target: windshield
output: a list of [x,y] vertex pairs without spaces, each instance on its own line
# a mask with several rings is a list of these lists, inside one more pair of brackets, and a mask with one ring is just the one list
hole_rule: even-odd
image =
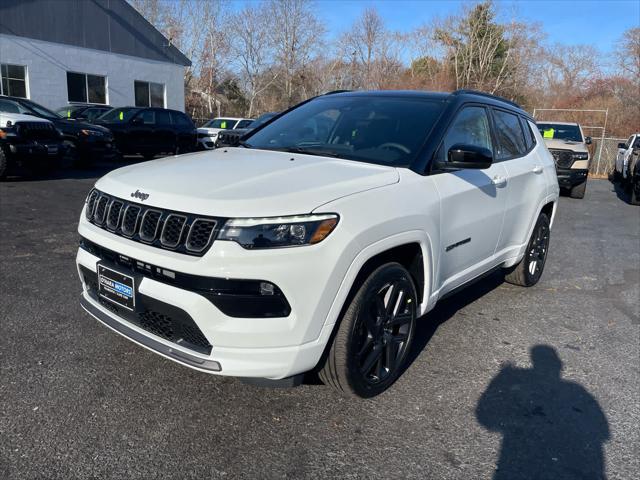
[[579,126],[575,124],[571,125],[548,123],[537,123],[538,128],[544,139],[558,139],[582,143],[584,141]]
[[101,121],[114,123],[127,122],[140,110],[137,108],[127,107],[129,108],[118,108],[107,111],[106,113],[98,117]]
[[426,140],[443,107],[443,103],[421,98],[366,96],[322,96],[298,107],[248,137],[244,145],[250,148],[295,152],[342,158],[364,162],[396,166],[409,166]]
[[27,100],[20,100],[19,103],[24,107],[29,110],[36,115],[42,117],[50,119],[57,119],[61,118],[59,115],[31,101]]
[[261,125],[277,115],[278,113],[273,112],[269,112],[263,114],[258,117],[249,125],[251,128],[255,128]]
[[55,111],[60,116],[64,118],[75,118],[78,113],[86,108],[87,107],[81,106],[68,106],[66,107],[62,107]]
[[212,120],[211,120],[204,124],[203,127],[206,128],[229,129],[232,129],[238,120],[231,119],[217,118]]

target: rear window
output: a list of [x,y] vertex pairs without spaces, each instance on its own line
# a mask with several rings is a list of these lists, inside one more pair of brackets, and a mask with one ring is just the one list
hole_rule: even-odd
[[497,160],[503,160],[525,155],[527,150],[525,143],[525,137],[519,119],[517,115],[500,110],[493,111],[496,130],[496,135],[498,142]]
[[334,157],[372,163],[396,166],[409,166],[420,150],[443,108],[442,102],[420,97],[395,97],[389,96],[339,95],[319,97],[290,111],[251,135],[245,143],[248,147]]

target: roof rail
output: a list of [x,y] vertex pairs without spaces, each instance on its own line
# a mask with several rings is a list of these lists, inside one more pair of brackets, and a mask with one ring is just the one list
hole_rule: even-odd
[[522,110],[522,107],[516,103],[512,101],[499,96],[483,92],[470,89],[459,89],[451,93],[454,95],[469,94],[487,97],[500,101],[504,102]]
[[326,92],[323,94],[321,95],[329,95],[341,93],[351,92],[353,90],[344,89],[340,89],[342,90],[335,90]]

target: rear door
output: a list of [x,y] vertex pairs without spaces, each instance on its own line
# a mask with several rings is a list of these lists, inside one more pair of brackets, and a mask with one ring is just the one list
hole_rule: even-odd
[[169,110],[163,109],[155,109],[155,123],[153,152],[157,153],[174,152],[177,144],[177,137]]
[[535,141],[529,125],[520,115],[501,109],[493,108],[492,110],[498,147],[496,159],[503,164],[506,169],[508,178],[507,194],[504,226],[497,250],[498,252],[518,246],[527,241],[529,230],[537,214],[537,210],[547,193],[547,186],[544,168],[550,168],[549,164],[541,159],[535,148]]
[[155,141],[155,113],[153,109],[144,109],[135,116],[132,119],[130,123],[131,127],[129,136],[130,144],[130,151],[134,153],[145,153],[152,152]]
[[[465,169],[437,174],[434,178],[441,200],[441,244],[439,272],[438,276],[442,294],[463,283],[490,267],[502,229],[506,198],[507,174],[504,165],[500,163],[494,163],[487,169]],[[495,154],[496,150],[491,132],[489,113],[486,107],[479,105],[470,105],[462,108],[457,114],[444,138],[438,154],[439,160],[443,162],[450,147],[456,144],[472,145],[487,148]]]

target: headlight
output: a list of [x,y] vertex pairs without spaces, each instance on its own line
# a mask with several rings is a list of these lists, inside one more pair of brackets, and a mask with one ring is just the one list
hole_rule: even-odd
[[249,249],[261,249],[309,245],[318,243],[325,239],[336,227],[339,217],[335,214],[306,215],[287,217],[232,219],[226,222],[219,235],[218,240],[224,240],[235,241],[243,247]]
[[573,153],[573,160],[587,160],[588,158],[588,153],[584,152],[582,153]]
[[104,135],[103,132],[85,129],[83,129],[80,131],[82,135],[89,136],[94,136],[101,137]]

